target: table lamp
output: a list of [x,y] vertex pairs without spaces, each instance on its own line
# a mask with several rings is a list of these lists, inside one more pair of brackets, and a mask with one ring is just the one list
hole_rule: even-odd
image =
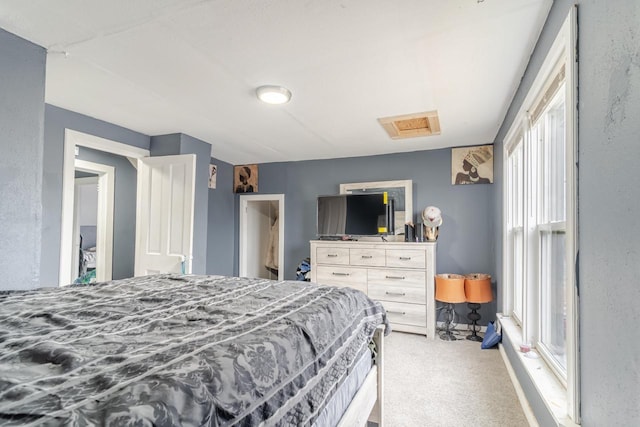
[[465,277],[457,274],[437,274],[435,277],[436,286],[435,299],[446,303],[445,308],[445,331],[440,334],[440,338],[444,340],[451,341],[456,340],[456,338],[451,331],[451,324],[453,320],[454,312],[453,303],[461,303],[466,301],[464,289]]
[[480,307],[482,303],[487,303],[492,301],[491,276],[487,274],[477,273],[465,275],[465,279],[464,290],[468,307],[471,311],[467,317],[472,323],[472,333],[466,337],[469,340],[482,342],[483,338],[477,334],[478,328],[477,321],[480,320],[481,316],[477,311]]

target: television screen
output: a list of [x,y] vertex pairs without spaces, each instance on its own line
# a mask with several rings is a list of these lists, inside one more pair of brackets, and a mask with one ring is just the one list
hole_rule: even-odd
[[374,194],[346,194],[331,196],[319,196],[317,200],[317,236],[346,236],[350,235],[361,236],[367,236],[385,234],[392,232],[392,221],[387,197],[385,193],[378,193]]

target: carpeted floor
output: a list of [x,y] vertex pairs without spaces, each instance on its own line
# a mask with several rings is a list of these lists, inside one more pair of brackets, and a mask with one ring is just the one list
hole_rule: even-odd
[[529,426],[498,349],[482,350],[479,343],[462,339],[457,341],[429,340],[423,336],[398,332],[393,332],[385,338],[385,374],[384,381],[385,425],[391,427],[466,426]]

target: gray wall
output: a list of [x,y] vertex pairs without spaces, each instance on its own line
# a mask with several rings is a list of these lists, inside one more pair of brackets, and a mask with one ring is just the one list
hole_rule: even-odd
[[209,189],[208,206],[208,226],[207,231],[208,235],[207,254],[207,274],[213,274],[230,276],[237,275],[237,247],[235,243],[234,226],[238,216],[235,207],[235,199],[233,191],[233,165],[211,157],[210,163],[217,166],[217,181],[215,189]]
[[150,139],[150,152],[151,156],[157,156],[176,155],[180,154],[180,138],[181,134],[175,133],[177,134],[169,134],[165,135],[153,136]]
[[[580,1],[579,18],[580,86],[579,129],[580,140],[579,157],[580,170],[579,174],[580,284],[581,337],[582,351],[581,368],[583,391],[582,411],[586,426],[619,425],[636,422],[640,417],[640,353],[638,349],[639,332],[634,326],[640,324],[640,288],[639,284],[640,270],[640,222],[637,215],[640,210],[640,177],[637,172],[640,155],[640,2],[636,0]],[[611,329],[622,314],[628,327]],[[602,211],[603,205],[606,210],[604,222]]]
[[89,161],[115,167],[114,216],[113,228],[112,279],[128,278],[134,276],[136,200],[137,194],[136,190],[137,174],[136,170],[126,157],[91,149],[84,147],[80,147],[77,159]]
[[42,183],[44,106],[46,52],[40,47],[0,29],[0,153],[0,221],[2,225],[0,233],[0,289],[32,289],[39,285],[41,251],[42,207],[41,203]]
[[[42,286],[57,286],[59,269],[62,197],[62,177],[64,134],[66,128],[94,135],[140,148],[149,149],[150,140],[148,136],[96,119],[51,105],[46,105],[45,110],[44,157],[44,177],[42,185],[42,205],[43,209],[42,224],[42,253],[47,255],[42,258],[40,269],[41,281]],[[135,227],[135,214],[132,223]],[[135,181],[130,186],[135,188]],[[118,199],[116,194],[116,204]]]
[[207,270],[207,253],[208,235],[207,231],[209,219],[208,214],[208,170],[211,148],[210,144],[185,134],[178,133],[151,137],[150,150],[152,156],[176,155],[181,154],[196,154],[196,176],[195,180],[193,253],[192,270],[193,274],[205,274]]
[[[637,350],[638,334],[635,326],[640,320],[638,279],[640,275],[639,222],[640,177],[635,170],[640,157],[640,128],[640,3],[636,0],[620,0],[613,2],[601,0],[578,1],[579,79],[579,150],[579,188],[578,193],[580,253],[579,276],[581,410],[583,426],[630,425],[640,417],[640,354]],[[496,149],[501,150],[504,137],[552,42],[574,1],[556,0],[521,85],[496,140]],[[500,231],[497,227],[495,240],[498,244],[495,269],[499,272],[502,255]],[[526,393],[532,403],[537,400],[536,391],[525,379],[520,379]],[[496,228],[501,222],[501,193],[496,193]],[[522,374],[517,357],[509,355],[516,372]],[[538,411],[539,420],[548,419],[548,414]],[[624,319],[625,328],[618,324],[616,319]],[[496,172],[501,171],[501,165],[496,165]]]
[[[284,266],[286,279],[295,279],[295,272],[299,262],[309,255],[309,240],[316,239],[316,197],[320,195],[337,194],[341,183],[411,179],[413,183],[414,222],[420,221],[421,212],[427,205],[434,205],[440,208],[443,214],[443,224],[440,228],[437,251],[437,272],[462,274],[478,272],[494,275],[494,263],[495,235],[493,217],[495,213],[494,193],[498,188],[491,184],[465,185],[452,186],[451,181],[451,149],[442,149],[389,155],[307,161],[259,164],[259,194],[285,193],[285,255]],[[481,311],[483,324],[495,318],[496,301],[483,305]],[[467,308],[461,304],[456,310],[463,316],[462,323],[466,323]],[[235,222],[235,244],[237,249],[237,221]],[[239,198],[236,194],[236,212]]]

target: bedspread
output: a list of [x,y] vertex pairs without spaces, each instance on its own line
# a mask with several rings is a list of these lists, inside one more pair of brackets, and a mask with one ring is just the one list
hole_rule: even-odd
[[0,293],[0,424],[13,425],[245,425],[310,425],[371,339],[376,326],[387,322],[383,308],[364,294],[351,289],[322,286],[298,281],[275,281],[216,276],[157,275],[88,285],[75,285],[57,289]]

